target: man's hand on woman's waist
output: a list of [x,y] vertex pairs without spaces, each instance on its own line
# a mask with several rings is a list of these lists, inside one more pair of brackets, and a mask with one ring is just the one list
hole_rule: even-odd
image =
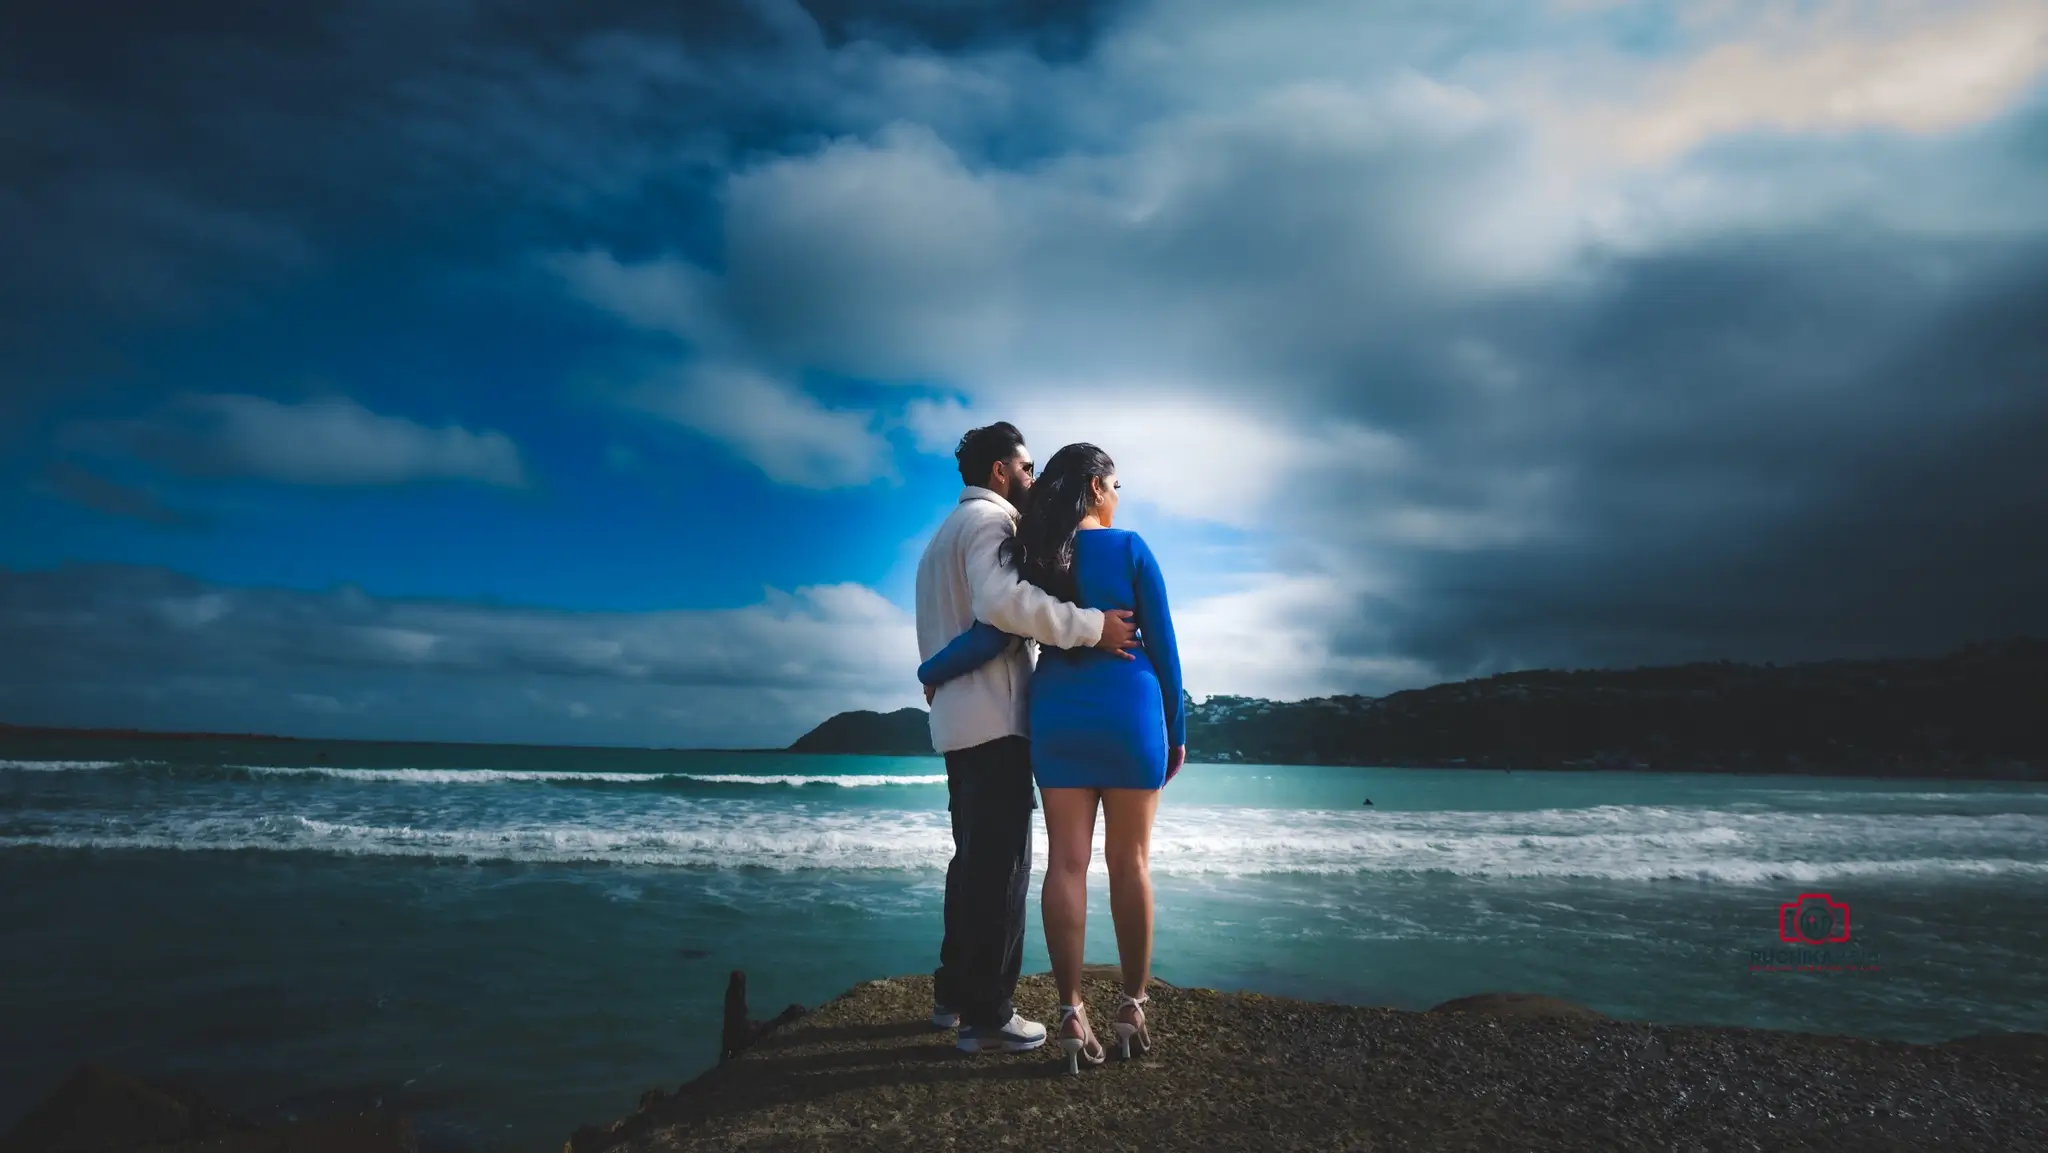
[[1133,614],[1132,610],[1116,609],[1103,610],[1103,622],[1101,636],[1093,647],[1109,652],[1126,660],[1136,659],[1129,650],[1137,646],[1137,627],[1132,620]]

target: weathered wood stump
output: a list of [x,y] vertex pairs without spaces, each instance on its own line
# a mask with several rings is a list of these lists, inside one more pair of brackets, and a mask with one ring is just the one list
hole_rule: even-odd
[[801,1005],[791,1004],[773,1019],[762,1021],[749,1020],[748,1013],[745,972],[735,969],[730,975],[725,996],[720,1061],[729,1060],[767,1032],[803,1016],[806,1011]]

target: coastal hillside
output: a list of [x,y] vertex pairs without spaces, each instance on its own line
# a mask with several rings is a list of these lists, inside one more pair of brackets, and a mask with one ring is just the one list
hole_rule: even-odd
[[789,751],[803,753],[902,756],[930,756],[936,753],[930,737],[928,713],[922,709],[906,708],[885,714],[862,710],[837,714],[801,737],[791,745]]
[[[2020,640],[1968,648],[1940,658],[1817,662],[1784,666],[1714,662],[1624,670],[1524,671],[1376,697],[1342,696],[1283,703],[1228,695],[1188,702],[1190,760],[1426,767],[1618,769],[2048,778],[2048,641]],[[909,708],[882,719],[871,713],[836,716],[793,746],[797,751],[899,752],[914,743],[900,739],[863,746],[861,733],[895,733],[861,717],[895,721],[923,738],[921,711]]]

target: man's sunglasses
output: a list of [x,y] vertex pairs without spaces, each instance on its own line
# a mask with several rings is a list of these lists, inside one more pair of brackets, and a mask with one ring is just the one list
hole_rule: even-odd
[[1028,461],[1023,462],[1017,462],[1012,465],[1027,476],[1035,476],[1035,463]]

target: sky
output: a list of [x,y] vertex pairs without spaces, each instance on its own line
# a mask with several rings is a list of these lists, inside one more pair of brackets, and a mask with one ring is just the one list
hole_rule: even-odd
[[959,495],[951,447],[975,423],[1015,421],[1040,460],[1080,439],[1118,461],[1125,526],[1145,535],[1165,571],[1191,692],[1285,698],[1394,691],[1515,669],[1933,654],[2048,626],[2048,7],[2035,0],[1285,0],[749,2],[362,0],[270,6],[79,1],[11,14],[0,66],[0,721],[305,735],[707,748],[782,745],[838,710],[918,705],[911,601],[917,553]]

